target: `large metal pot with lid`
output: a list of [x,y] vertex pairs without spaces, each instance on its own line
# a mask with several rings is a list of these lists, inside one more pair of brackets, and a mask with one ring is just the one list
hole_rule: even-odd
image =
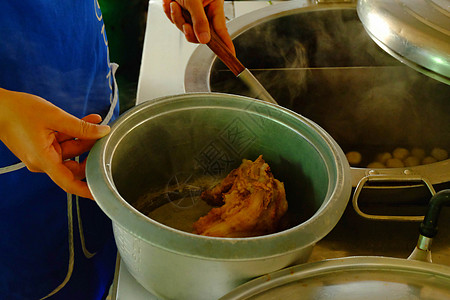
[[[438,22],[447,22],[441,1],[406,1],[388,1],[399,6],[394,10],[376,6],[380,1],[360,1],[358,11],[356,1],[290,1],[261,9],[237,18],[227,24],[236,47],[237,56],[281,105],[295,111],[316,122],[332,135],[345,152],[357,151],[362,154],[362,159],[351,168],[352,184],[356,191],[358,185],[365,188],[365,198],[368,202],[388,198],[404,201],[415,201],[429,197],[431,191],[449,186],[450,174],[450,160],[444,158],[433,163],[390,168],[368,166],[380,154],[402,148],[411,151],[418,148],[430,154],[435,148],[450,152],[450,100],[450,88],[448,84],[450,53],[448,32],[439,29],[446,27]],[[185,74],[185,89],[190,92],[207,91],[217,91],[251,96],[245,85],[233,76],[206,46],[199,46],[189,60]],[[423,5],[432,7],[426,18],[416,18],[425,22],[432,12],[438,15],[436,23],[430,22],[417,30],[414,26],[402,26],[401,21],[406,22],[423,11]],[[389,23],[389,17],[406,7],[409,18],[396,22]],[[431,31],[438,32],[431,38],[423,37]],[[393,42],[393,49],[389,54],[385,52]],[[385,35],[373,41],[381,33]]]

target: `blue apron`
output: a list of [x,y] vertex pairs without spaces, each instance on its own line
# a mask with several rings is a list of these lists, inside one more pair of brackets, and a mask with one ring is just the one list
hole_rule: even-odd
[[[67,194],[52,182],[46,174],[29,172],[19,160],[0,141],[0,299],[102,299],[107,293],[114,274],[116,252],[110,221],[93,201]],[[79,118],[92,113],[100,114],[106,123],[118,115],[117,97],[118,93],[113,74],[116,66],[110,64],[104,24],[97,0],[5,0],[0,2],[0,87],[10,90],[30,93],[40,96]]]

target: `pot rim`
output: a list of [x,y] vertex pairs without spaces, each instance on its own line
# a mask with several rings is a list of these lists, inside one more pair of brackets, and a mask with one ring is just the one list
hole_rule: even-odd
[[[313,122],[285,108],[255,99],[241,96],[218,93],[193,93],[162,97],[157,99],[140,104],[123,114],[112,126],[110,134],[96,142],[89,154],[86,167],[86,176],[88,185],[97,203],[104,212],[112,221],[133,235],[155,246],[177,253],[211,259],[241,259],[269,257],[283,254],[313,245],[327,234],[337,224],[345,209],[351,193],[350,168],[343,152],[334,140],[326,132]],[[108,147],[114,148],[111,142],[117,128],[125,123],[140,111],[156,109],[182,101],[200,102],[197,107],[204,107],[208,105],[217,107],[219,98],[222,103],[226,100],[226,104],[220,104],[223,109],[245,103],[248,111],[248,101],[253,101],[252,105],[273,112],[281,113],[286,120],[284,124],[292,130],[298,131],[301,126],[306,126],[307,132],[303,127],[302,135],[310,140],[322,141],[323,145],[314,145],[333,159],[334,165],[324,160],[330,178],[326,197],[328,201],[327,205],[322,205],[310,219],[292,228],[276,233],[257,237],[239,238],[223,238],[202,236],[175,229],[157,222],[142,214],[123,199],[115,187],[113,182],[109,161],[106,154]],[[325,224],[326,232],[322,229],[318,229],[319,222]],[[208,100],[202,102],[199,98]],[[335,186],[330,186],[335,181]],[[279,119],[275,121],[282,123]],[[331,175],[335,176],[334,181]],[[299,232],[300,227],[304,228]]]
[[[270,273],[259,277],[243,284],[219,299],[222,300],[228,300],[247,299],[271,288],[275,288],[281,285],[316,277],[325,276],[330,273],[335,277],[339,276],[338,272],[359,271],[375,271],[392,274],[393,273],[409,273],[422,274],[424,280],[437,276],[445,279],[450,283],[450,267],[445,265],[440,265],[422,261],[408,259],[379,256],[350,256],[348,257],[328,259],[294,266]],[[352,281],[347,282],[352,284]]]

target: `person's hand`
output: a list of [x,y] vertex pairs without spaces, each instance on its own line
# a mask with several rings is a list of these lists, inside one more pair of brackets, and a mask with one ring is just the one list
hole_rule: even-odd
[[79,163],[70,159],[90,150],[96,140],[108,134],[111,129],[106,125],[95,125],[101,122],[101,116],[94,114],[88,115],[81,120],[71,115],[47,101],[37,96],[25,93],[16,92],[0,89],[0,139],[26,166],[31,172],[45,172],[56,184],[69,193],[93,199],[86,182],[82,181],[85,177],[85,162]]
[[[166,15],[176,26],[180,30],[184,33],[186,38],[189,42],[207,44],[210,40],[210,21],[214,30],[231,51],[235,54],[235,49],[227,29],[224,8],[224,0],[178,0],[174,1],[170,0],[163,0],[163,8]],[[182,14],[182,6],[190,13],[192,20],[192,25],[186,22]]]

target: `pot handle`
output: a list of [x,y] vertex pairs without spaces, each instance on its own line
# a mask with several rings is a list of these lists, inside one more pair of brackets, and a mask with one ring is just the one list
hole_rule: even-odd
[[354,192],[352,200],[353,207],[357,214],[367,219],[377,220],[400,221],[423,221],[424,216],[401,216],[379,215],[368,214],[363,212],[359,207],[358,202],[359,196],[365,184],[369,182],[420,182],[425,184],[433,197],[436,193],[431,183],[425,178],[421,176],[409,174],[410,175],[377,175],[371,174],[362,178],[358,183]]

